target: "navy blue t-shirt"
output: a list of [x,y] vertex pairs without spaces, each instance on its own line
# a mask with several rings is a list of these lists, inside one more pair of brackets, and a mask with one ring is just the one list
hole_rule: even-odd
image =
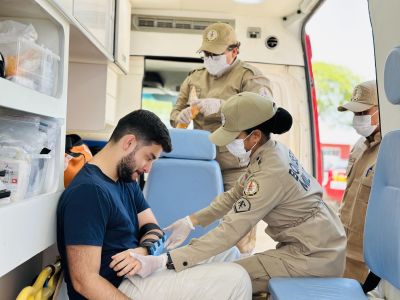
[[128,183],[113,180],[108,177],[95,165],[86,164],[63,193],[58,204],[57,213],[57,236],[58,248],[61,255],[70,300],[86,299],[76,292],[72,286],[67,266],[66,245],[89,245],[102,247],[100,275],[117,287],[121,282],[123,278],[117,276],[115,271],[109,267],[113,255],[125,250],[138,247],[139,232],[138,219],[137,215],[149,207],[139,187],[136,182]]

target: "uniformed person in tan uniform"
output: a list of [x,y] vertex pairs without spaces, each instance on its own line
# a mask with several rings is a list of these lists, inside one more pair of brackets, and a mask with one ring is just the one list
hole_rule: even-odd
[[363,283],[368,275],[369,270],[364,261],[363,252],[363,237],[366,212],[379,147],[381,140],[376,82],[374,81],[367,81],[355,87],[352,97],[350,102],[338,107],[338,111],[352,111],[354,114],[353,125],[357,132],[362,136],[355,145],[351,151],[347,171],[347,186],[339,212],[341,220],[345,228],[348,241],[347,244],[346,266],[344,277],[353,278]]
[[245,172],[230,190],[216,197],[209,206],[191,215],[177,221],[170,226],[171,234],[165,245],[177,246],[185,240],[194,226],[199,225],[204,227],[219,219],[223,219],[217,227],[198,239],[192,239],[188,245],[168,252],[170,262],[178,272],[194,266],[204,260],[233,246],[261,219],[269,225],[264,232],[278,242],[275,249],[256,254],[236,262],[248,270],[253,286],[253,293],[266,291],[270,277],[323,276],[342,276],[345,265],[345,256],[346,238],[343,227],[338,216],[322,201],[322,189],[315,179],[306,172],[292,152],[284,145],[270,138],[270,133],[281,134],[289,130],[292,124],[292,117],[286,110],[276,107],[271,100],[254,93],[244,92],[230,98],[222,107],[223,122],[221,127],[211,134],[210,140],[218,146],[225,146],[234,155],[251,162]]
[[[221,104],[228,100],[231,96],[244,91],[250,91],[265,96],[271,96],[270,82],[257,68],[239,60],[238,57],[240,43],[237,38],[233,28],[229,25],[224,23],[216,23],[207,27],[203,33],[203,41],[199,51],[204,53],[204,68],[193,70],[182,84],[176,104],[171,113],[171,125],[175,127],[179,124],[189,124],[193,118],[191,106],[196,106],[201,111],[193,120],[195,129],[201,129],[213,132],[221,125],[221,117],[220,110]],[[217,158],[222,172],[225,190],[232,188],[237,180],[247,167],[246,163],[233,156],[225,147],[217,147]],[[241,253],[249,253],[255,248],[256,231],[254,227],[251,232],[237,245]]]

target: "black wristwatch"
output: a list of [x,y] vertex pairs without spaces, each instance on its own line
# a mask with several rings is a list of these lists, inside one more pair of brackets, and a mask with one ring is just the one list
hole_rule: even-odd
[[174,264],[172,260],[169,252],[167,252],[167,261],[166,265],[167,269],[174,270],[175,270],[175,268]]

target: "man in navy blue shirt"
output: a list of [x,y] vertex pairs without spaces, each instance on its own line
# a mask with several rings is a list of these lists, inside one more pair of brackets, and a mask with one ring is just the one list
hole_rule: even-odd
[[[136,181],[139,175],[150,171],[153,161],[159,157],[162,151],[170,152],[172,148],[168,130],[156,115],[146,110],[137,110],[120,119],[106,146],[84,166],[61,196],[57,210],[57,239],[70,300],[91,299],[149,299],[154,292],[157,299],[175,300],[180,299],[251,299],[251,286],[247,273],[238,266],[227,264],[206,265],[183,272],[177,277],[175,271],[167,270],[166,262],[156,268],[162,271],[147,278],[142,269],[142,263],[134,254],[148,255],[147,247],[142,247],[145,240],[157,240],[163,234],[157,225],[157,222]],[[228,276],[218,285],[215,281]],[[187,283],[186,288],[181,286],[183,281]]]
[[[131,113],[120,120],[107,144],[89,163],[84,166],[61,196],[57,211],[57,227],[58,245],[62,260],[70,299],[100,298],[105,299],[114,299],[119,292],[116,288],[122,282],[123,276],[129,273],[133,268],[127,263],[130,258],[129,251],[147,254],[147,249],[139,246],[139,229],[145,224],[157,222],[136,181],[137,177],[144,172],[149,172],[153,161],[159,157],[161,151],[171,152],[171,143],[168,131],[164,124],[153,113],[143,110],[139,110]],[[112,261],[113,256],[122,252],[119,256],[127,256],[119,261],[118,272],[108,266]]]

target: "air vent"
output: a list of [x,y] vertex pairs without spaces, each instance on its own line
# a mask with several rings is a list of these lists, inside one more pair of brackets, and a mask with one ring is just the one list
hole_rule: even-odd
[[155,27],[155,20],[150,19],[146,19],[145,18],[138,20],[139,26],[142,27]]
[[202,31],[209,25],[215,22],[208,23],[204,22],[194,22],[193,25],[193,29],[197,30],[201,30]]
[[178,21],[175,23],[175,27],[178,29],[191,29],[192,27],[191,28],[192,24],[190,22]]
[[174,18],[170,18],[166,19],[165,16],[132,15],[132,30],[137,31],[147,31],[170,32],[178,32],[193,33],[197,33],[201,34],[204,29],[211,24],[218,22],[230,24],[233,28],[235,24],[234,20],[208,19],[200,19]]
[[157,20],[156,23],[158,28],[173,28],[174,26],[173,20]]
[[277,47],[278,43],[278,39],[274,36],[270,36],[265,39],[265,46],[270,49],[273,49]]

